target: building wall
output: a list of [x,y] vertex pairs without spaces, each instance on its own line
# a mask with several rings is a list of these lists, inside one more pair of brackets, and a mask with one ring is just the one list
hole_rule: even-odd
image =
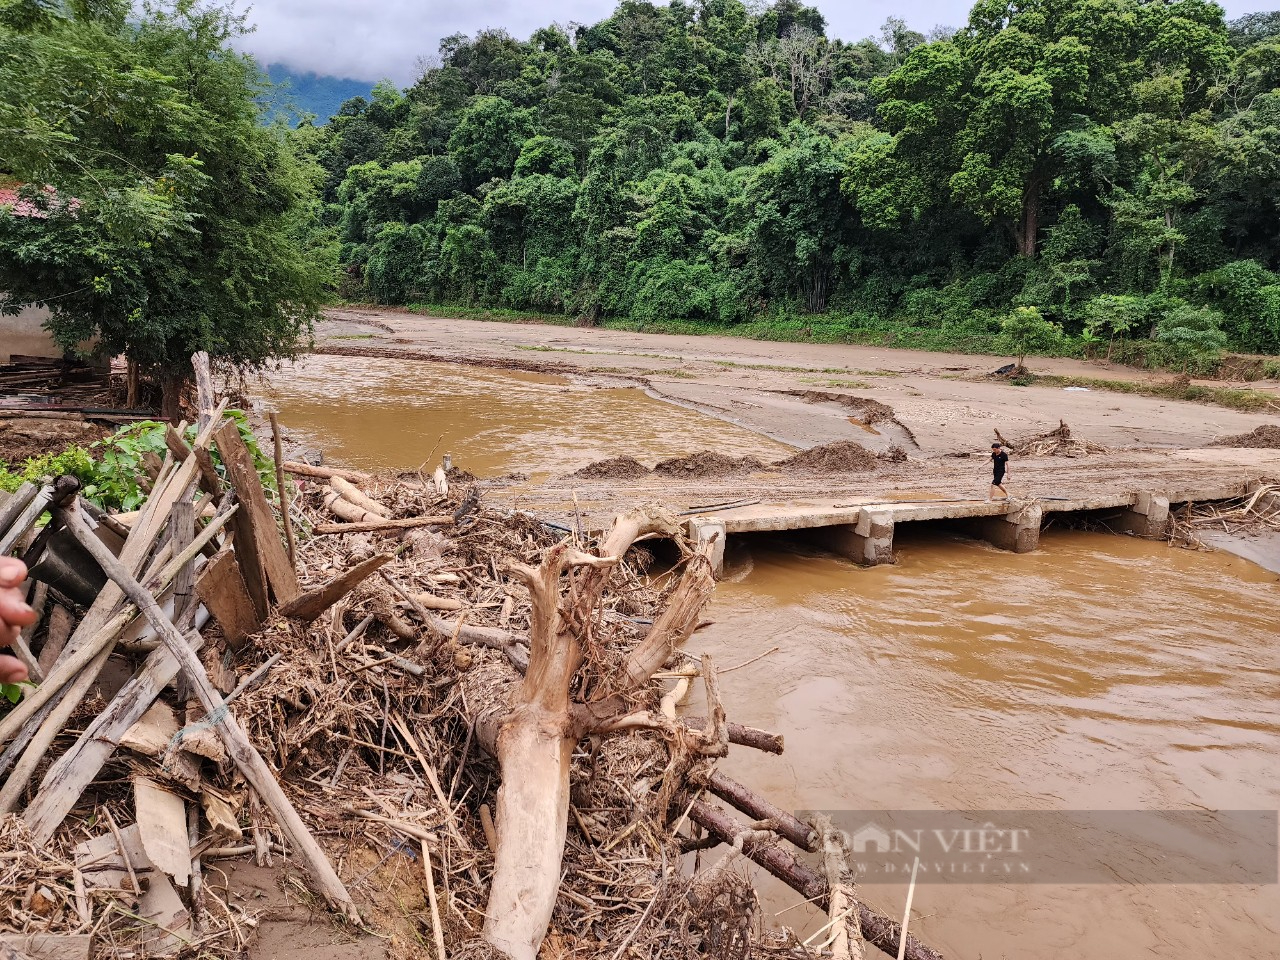
[[0,315],[0,363],[9,362],[13,354],[58,359],[64,354],[56,345],[48,331],[41,326],[50,313],[43,307],[30,307],[15,315]]

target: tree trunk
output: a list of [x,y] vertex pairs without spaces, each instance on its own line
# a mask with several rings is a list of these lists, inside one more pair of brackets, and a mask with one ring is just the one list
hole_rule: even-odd
[[126,408],[131,410],[137,409],[139,402],[139,371],[137,361],[129,357],[126,362]]
[[1034,259],[1037,248],[1041,183],[1038,177],[1033,176],[1025,186],[1022,201],[1022,209],[1019,221],[1015,228],[1015,236],[1018,255]]
[[189,378],[166,373],[161,378],[162,393],[161,418],[175,425],[182,421],[181,406],[181,394]]

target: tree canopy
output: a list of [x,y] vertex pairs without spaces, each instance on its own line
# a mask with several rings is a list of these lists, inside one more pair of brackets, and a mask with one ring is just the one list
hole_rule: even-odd
[[0,0],[0,171],[28,202],[0,210],[0,309],[44,301],[52,311],[51,331],[66,348],[90,341],[105,355],[122,354],[165,377],[183,377],[191,353],[202,349],[227,364],[255,369],[304,345],[331,269],[310,246],[315,185],[323,173],[282,126],[266,127],[259,99],[266,83],[253,60],[230,49],[230,40],[244,29],[242,20],[227,9],[185,1],[136,6],[125,0],[59,4],[44,0]]
[[523,42],[498,29],[447,38],[413,87],[350,101],[328,127],[299,131],[325,173],[321,222],[339,240],[344,294],[381,301],[504,307],[642,324],[728,324],[807,315],[831,329],[936,332],[995,337],[1015,307],[1034,307],[1069,335],[1156,336],[1163,315],[1199,308],[1236,349],[1280,352],[1280,138],[1280,14],[1255,14],[1228,25],[1219,6],[1200,0],[978,0],[962,28],[924,36],[894,18],[877,38],[851,42],[828,37],[820,11],[795,0],[750,9],[739,0],[622,1],[611,17],[592,25],[548,25]]

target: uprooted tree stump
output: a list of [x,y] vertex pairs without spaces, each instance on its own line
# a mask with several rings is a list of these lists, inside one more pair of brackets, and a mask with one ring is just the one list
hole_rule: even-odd
[[[665,511],[648,506],[619,517],[596,554],[588,554],[565,542],[551,549],[539,568],[513,563],[508,569],[529,588],[532,608],[528,670],[511,695],[505,711],[489,711],[477,724],[478,741],[498,759],[502,780],[497,799],[497,842],[495,866],[483,930],[484,941],[512,960],[534,960],[547,933],[558,894],[570,804],[570,760],[581,738],[643,727],[675,731],[688,753],[722,755],[729,742],[709,662],[704,674],[712,707],[705,731],[689,730],[661,715],[635,709],[639,692],[675,649],[692,634],[715,585],[706,555],[694,554],[664,610],[616,677],[579,676],[580,670],[593,672],[598,608],[612,570],[633,543],[648,536],[680,537],[678,520]],[[576,680],[589,699],[576,700],[571,693]]]

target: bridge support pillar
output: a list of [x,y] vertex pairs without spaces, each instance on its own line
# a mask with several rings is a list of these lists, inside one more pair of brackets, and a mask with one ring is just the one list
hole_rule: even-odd
[[713,575],[717,581],[722,578],[724,570],[724,561],[727,532],[725,523],[721,520],[705,517],[694,517],[687,522],[687,530],[689,538],[697,549],[701,549],[706,544],[711,543],[708,553]]
[[1163,537],[1168,527],[1170,508],[1170,504],[1167,498],[1151,493],[1138,493],[1132,507],[1122,512],[1115,525],[1118,530],[1142,537],[1153,538]]
[[970,522],[972,528],[980,537],[998,548],[1018,553],[1028,553],[1038,548],[1043,513],[1041,505],[1037,501],[1020,505],[1011,505],[1008,514],[997,516],[976,518]]
[[893,540],[894,522],[890,513],[884,510],[862,509],[856,524],[838,525],[820,529],[821,537],[828,549],[837,554],[864,566],[873,566],[893,563]]

